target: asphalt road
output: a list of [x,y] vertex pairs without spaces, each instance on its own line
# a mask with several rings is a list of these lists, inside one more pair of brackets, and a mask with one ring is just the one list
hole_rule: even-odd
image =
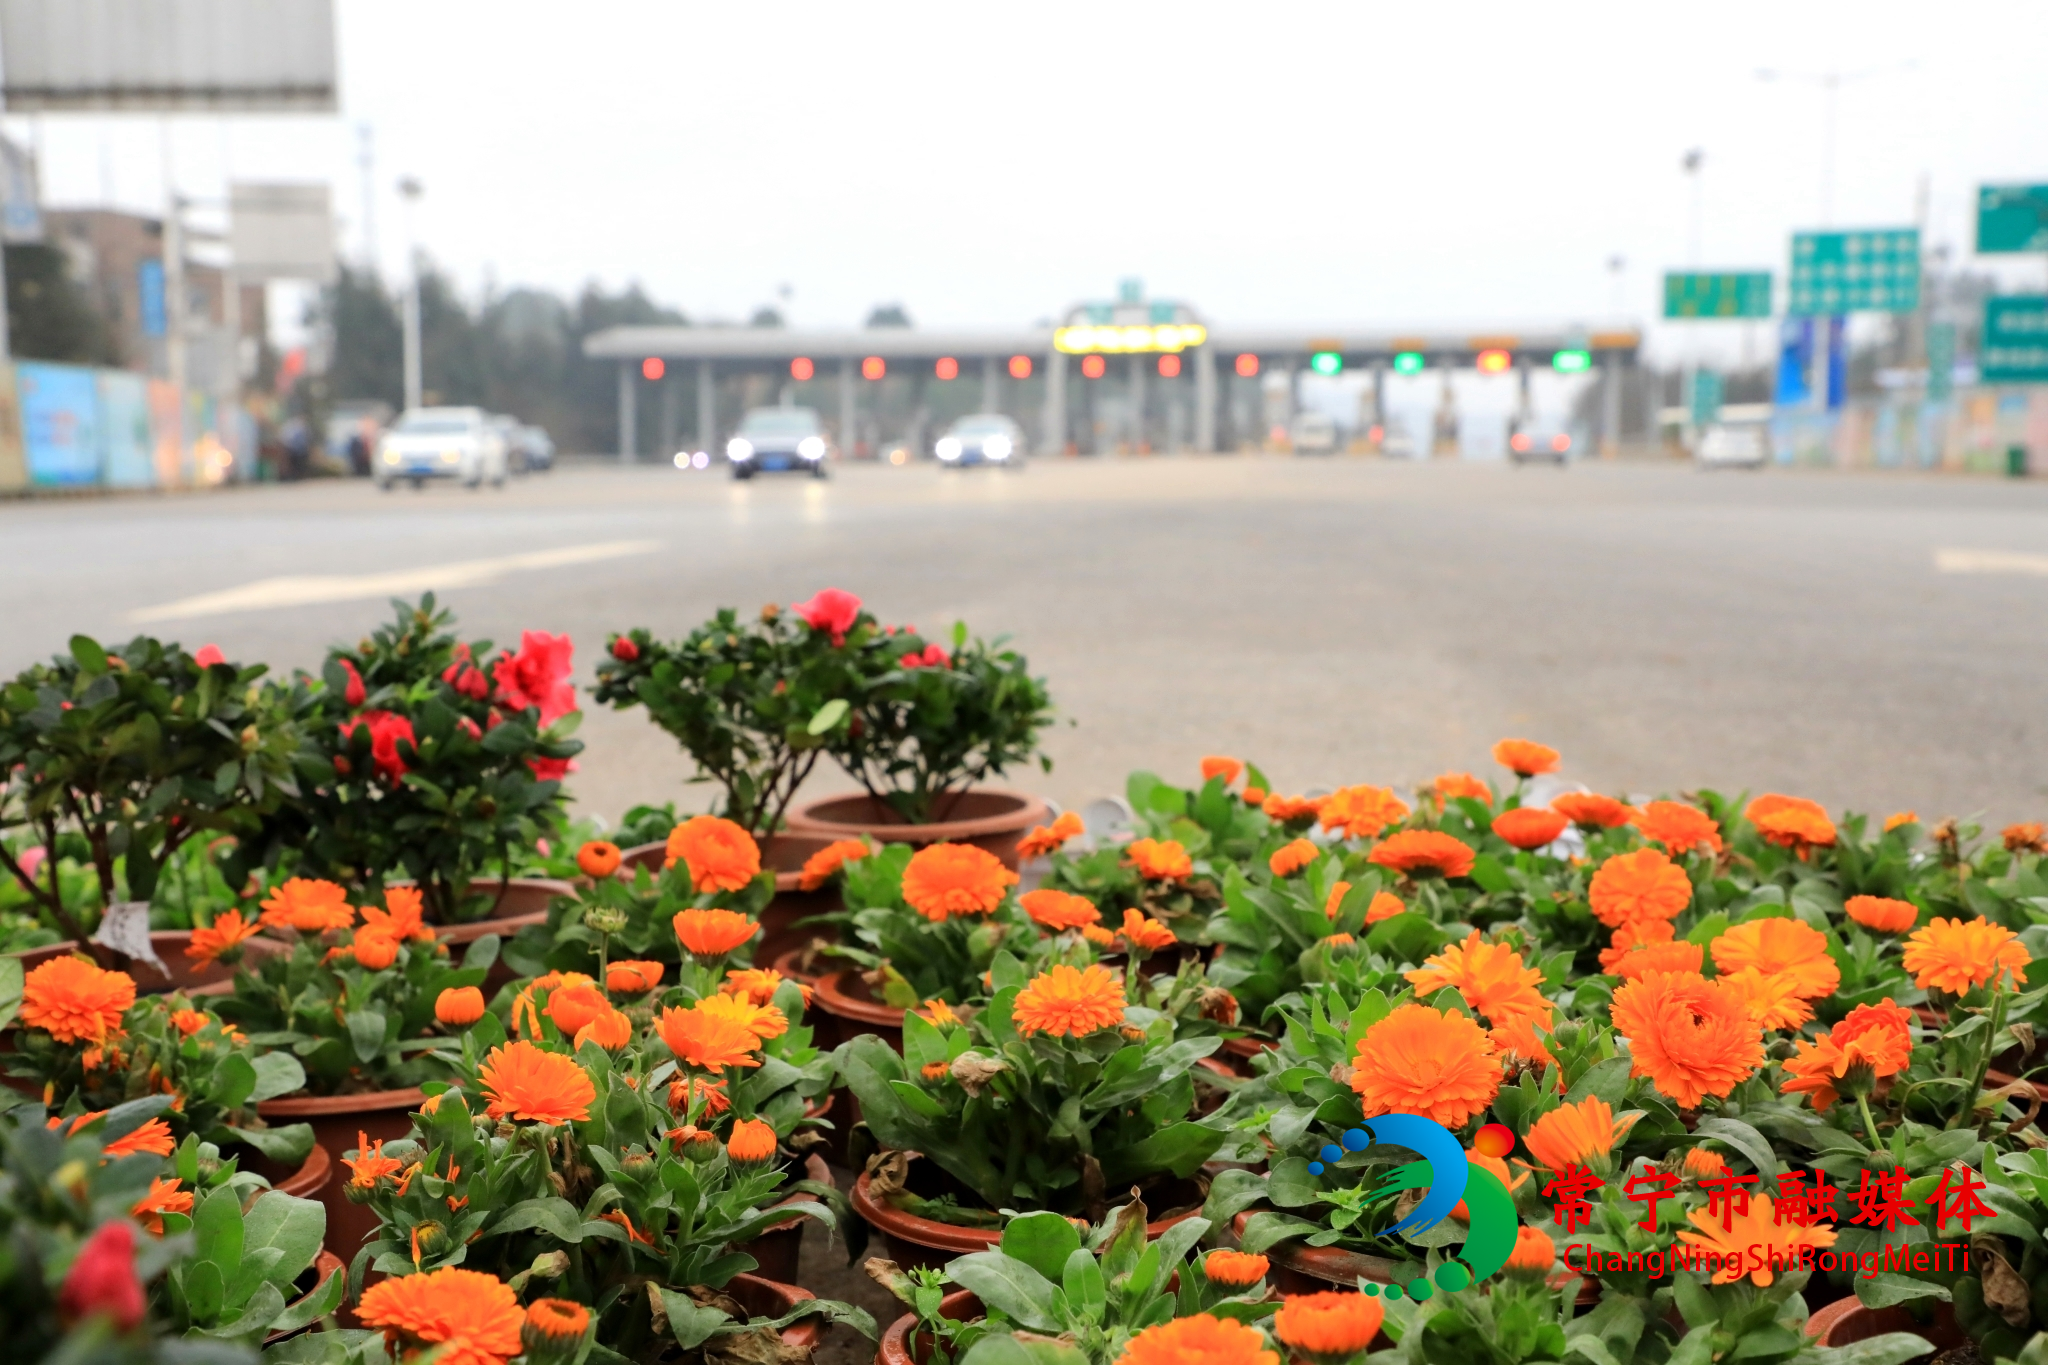
[[[827,585],[856,591],[887,621],[1011,634],[1051,683],[1064,720],[1047,744],[1056,768],[1018,778],[1070,806],[1118,790],[1133,766],[1186,777],[1208,751],[1255,758],[1285,788],[1424,781],[1447,767],[1488,772],[1487,746],[1511,733],[1560,747],[1567,777],[1619,794],[1715,788],[1787,791],[1863,811],[2048,818],[2042,682],[2048,658],[2048,486],[1905,474],[1717,473],[1629,464],[1550,468],[1238,457],[1039,462],[1025,472],[842,467],[831,482],[587,466],[476,493],[449,487],[384,494],[355,482],[165,496],[0,503],[0,671],[12,672],[81,631],[116,640],[142,630],[289,667],[315,668],[327,643],[357,638],[388,613],[385,598],[437,586],[471,634],[510,642],[522,627],[572,632],[585,680],[606,631],[639,624],[678,634],[721,604],[792,603]],[[637,713],[594,712],[573,790],[586,809],[608,816],[641,799],[705,804],[680,754]]]

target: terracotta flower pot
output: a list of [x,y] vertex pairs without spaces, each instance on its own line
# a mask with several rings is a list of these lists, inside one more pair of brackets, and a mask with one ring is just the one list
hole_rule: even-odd
[[[161,994],[180,989],[191,995],[225,994],[231,990],[236,968],[215,962],[196,964],[184,955],[193,935],[191,930],[152,931],[151,946],[169,970],[168,975],[139,960],[132,962],[126,970],[135,981],[138,994]],[[54,959],[85,951],[76,941],[67,941],[17,954],[26,973]],[[247,959],[256,960],[289,952],[288,945],[261,936],[244,940],[241,946]]]
[[[939,1267],[961,1254],[987,1250],[1000,1243],[1001,1230],[966,1227],[918,1217],[884,1204],[869,1195],[871,1176],[863,1172],[857,1180],[849,1200],[855,1212],[883,1236],[891,1260],[906,1268],[917,1266]],[[1192,1210],[1148,1222],[1148,1238],[1156,1238],[1197,1211]]]
[[[742,1273],[735,1276],[724,1288],[724,1292],[738,1302],[751,1318],[771,1319],[783,1316],[804,1302],[816,1297],[809,1289],[751,1274]],[[780,1337],[785,1345],[812,1350],[820,1343],[830,1326],[826,1319],[811,1316],[780,1330]]]
[[[751,1241],[734,1246],[757,1260],[756,1275],[768,1280],[794,1284],[797,1276],[801,1243],[805,1225],[812,1221],[808,1216],[798,1216],[767,1228]],[[802,1178],[837,1188],[830,1168],[822,1158],[814,1154],[805,1158]],[[794,1193],[776,1202],[785,1204],[814,1199],[810,1194]]]
[[884,1038],[895,1051],[901,1052],[903,1008],[884,1004],[874,1000],[865,980],[858,970],[844,969],[818,977],[814,984],[813,1005],[831,1018],[835,1033],[834,1045],[860,1034],[872,1034]]
[[490,915],[482,919],[455,924],[435,926],[437,937],[452,945],[466,944],[491,933],[507,937],[526,925],[545,923],[548,907],[556,896],[573,896],[576,890],[569,882],[545,878],[511,878],[471,882],[471,892],[488,894],[493,887],[504,885],[504,892]]
[[1928,1360],[1939,1353],[1967,1344],[1968,1338],[1956,1322],[1951,1303],[1936,1303],[1928,1320],[1922,1323],[1905,1305],[1871,1310],[1852,1295],[1830,1304],[1808,1316],[1805,1330],[1823,1346],[1840,1347],[1890,1332],[1909,1332],[1923,1337],[1933,1345],[1934,1351],[1915,1360]]
[[318,1195],[328,1214],[324,1245],[345,1262],[350,1260],[379,1225],[370,1207],[349,1203],[343,1192],[347,1174],[341,1163],[344,1152],[359,1147],[359,1133],[370,1141],[403,1139],[411,1129],[411,1115],[426,1099],[419,1087],[401,1089],[330,1096],[289,1096],[258,1103],[258,1114],[270,1123],[308,1122],[313,1128],[317,1145],[325,1151],[337,1169]]
[[[1360,1277],[1376,1283],[1394,1283],[1398,1265],[1390,1260],[1332,1247],[1312,1247],[1293,1242],[1284,1242],[1264,1250],[1272,1266],[1271,1282],[1283,1294],[1317,1293],[1334,1286],[1351,1289]],[[1253,1211],[1240,1212],[1232,1221],[1232,1234],[1240,1244]]]
[[316,1142],[304,1161],[294,1168],[239,1148],[228,1154],[238,1157],[238,1167],[255,1172],[270,1180],[274,1190],[301,1198],[320,1199],[332,1178],[336,1164],[333,1156]]
[[1251,1037],[1238,1037],[1225,1040],[1219,1051],[1226,1064],[1234,1075],[1249,1077],[1254,1074],[1252,1060],[1260,1054],[1277,1046],[1273,1040]]
[[770,967],[788,978],[813,986],[823,974],[832,970],[845,959],[821,956],[814,951],[814,941],[786,951],[769,960]]
[[[759,841],[763,868],[776,874],[776,892],[760,916],[761,934],[755,945],[753,960],[757,964],[773,964],[779,956],[801,949],[815,937],[831,931],[797,928],[799,921],[841,909],[842,902],[835,883],[807,891],[801,888],[801,872],[805,862],[833,842],[830,836],[815,834],[774,833]],[[622,854],[622,867],[629,869],[645,867],[658,875],[666,860],[666,841],[636,846]]]
[[[876,1365],[927,1365],[933,1343],[928,1335],[915,1332],[918,1320],[916,1313],[908,1313],[893,1321],[885,1330],[878,1344],[875,1357]],[[946,1294],[940,1301],[939,1314],[952,1321],[969,1322],[984,1315],[984,1308],[977,1296],[965,1290]]]
[[908,824],[887,805],[863,793],[825,797],[802,804],[788,814],[787,823],[792,833],[826,836],[835,839],[865,836],[878,842],[924,844],[943,842],[971,844],[994,855],[1013,871],[1019,867],[1018,841],[1035,825],[1048,823],[1051,811],[1041,798],[1001,788],[970,788],[949,802],[942,802],[945,819],[923,824]]

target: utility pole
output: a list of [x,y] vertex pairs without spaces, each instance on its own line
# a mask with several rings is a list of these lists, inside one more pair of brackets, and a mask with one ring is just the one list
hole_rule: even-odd
[[416,241],[414,208],[422,192],[422,186],[416,178],[407,175],[397,183],[406,205],[405,215],[408,274],[403,311],[403,381],[405,410],[410,411],[423,406],[421,346],[420,256]]
[[357,125],[359,166],[362,200],[362,228],[364,240],[364,262],[366,270],[374,278],[379,272],[379,259],[375,220],[374,139],[373,126],[366,121]]
[[171,123],[168,117],[160,119],[160,139],[166,201],[161,236],[163,259],[166,374],[179,406],[181,462],[183,458],[186,399],[185,392],[188,376],[185,275],[182,224],[182,202],[176,190]]

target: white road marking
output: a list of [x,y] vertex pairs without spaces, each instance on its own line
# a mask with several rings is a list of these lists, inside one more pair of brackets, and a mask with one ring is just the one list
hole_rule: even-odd
[[184,598],[130,612],[129,619],[138,623],[184,619],[235,612],[386,597],[493,584],[509,573],[545,569],[650,553],[663,547],[659,540],[614,541],[366,574],[272,577],[227,590]]
[[1936,550],[1935,559],[1937,570],[1944,573],[1976,573],[2048,576],[2048,555],[2022,552],[1952,549]]

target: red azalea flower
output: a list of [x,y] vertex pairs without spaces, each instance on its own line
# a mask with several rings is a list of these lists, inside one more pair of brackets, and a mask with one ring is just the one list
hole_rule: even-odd
[[144,1296],[134,1268],[136,1245],[133,1228],[125,1222],[110,1222],[102,1225],[79,1251],[63,1281],[58,1300],[60,1314],[67,1323],[75,1323],[97,1313],[107,1313],[121,1331],[132,1330],[142,1322],[145,1312]]
[[911,651],[900,656],[899,662],[902,667],[909,669],[924,667],[950,667],[950,655],[938,644],[930,644],[921,652]]
[[395,783],[406,773],[407,767],[398,750],[398,742],[402,740],[409,744],[417,743],[410,719],[387,711],[370,711],[342,723],[340,729],[344,737],[352,737],[358,726],[368,724],[373,758],[380,773]]
[[345,704],[352,708],[361,706],[365,701],[367,693],[365,685],[352,660],[344,657],[337,661],[348,677],[344,693]]
[[205,668],[226,662],[224,654],[216,644],[208,643],[194,653],[193,658],[196,665]]
[[441,678],[459,693],[475,700],[482,700],[489,694],[490,685],[481,670],[474,665],[470,648],[467,644],[457,643],[451,664],[441,673]]
[[611,652],[614,658],[623,662],[636,661],[640,654],[639,646],[629,637],[621,635],[611,643]]
[[544,726],[576,709],[574,687],[568,680],[572,665],[573,643],[567,634],[557,636],[537,631],[523,631],[519,652],[499,657],[491,671],[499,690],[499,701],[514,710],[537,705]]
[[814,630],[829,631],[835,646],[843,644],[845,636],[857,619],[861,606],[861,598],[837,588],[827,588],[819,592],[809,601],[794,605],[792,609]]
[[545,781],[558,781],[574,768],[573,760],[562,759],[534,758],[527,761],[537,780]]

